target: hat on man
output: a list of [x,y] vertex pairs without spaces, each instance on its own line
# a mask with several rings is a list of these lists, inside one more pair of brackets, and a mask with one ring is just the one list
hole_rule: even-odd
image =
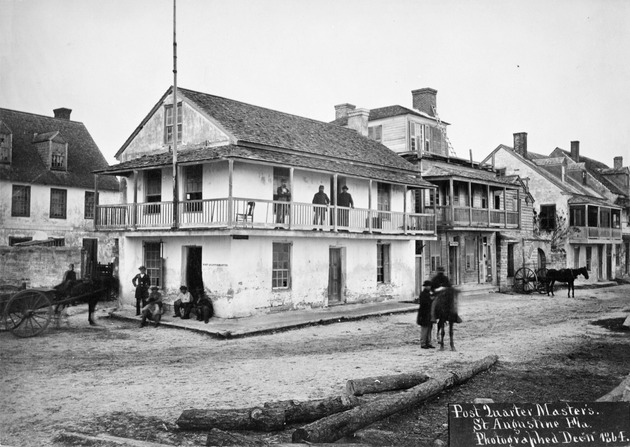
[[342,188],[342,190],[348,190],[349,189],[345,184]]
[[428,287],[426,286],[430,287],[432,285],[431,281],[428,280],[424,281],[423,286],[424,287]]
[[445,270],[443,266],[438,266],[437,269],[438,272],[444,272]]
[[143,265],[142,265],[137,269],[142,270],[146,270],[146,267]]
[[180,290],[187,290],[187,286],[183,285],[181,285],[180,288]]

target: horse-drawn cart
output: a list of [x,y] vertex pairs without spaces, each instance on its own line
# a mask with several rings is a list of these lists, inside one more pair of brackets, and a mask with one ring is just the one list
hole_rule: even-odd
[[515,292],[520,293],[528,294],[536,291],[541,294],[547,293],[547,286],[548,282],[547,275],[547,268],[541,268],[535,271],[526,267],[522,267],[517,270],[514,276],[514,281],[513,288]]
[[32,337],[41,333],[47,328],[55,313],[65,305],[70,305],[76,302],[88,302],[88,321],[93,324],[92,317],[99,295],[104,292],[105,288],[96,288],[94,283],[78,281],[75,287],[65,291],[61,288],[38,288],[24,289],[13,294],[4,305],[4,320],[7,330],[17,337]]

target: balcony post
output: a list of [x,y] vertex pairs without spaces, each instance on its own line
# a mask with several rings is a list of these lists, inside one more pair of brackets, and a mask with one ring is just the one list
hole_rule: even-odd
[[453,180],[451,177],[449,180],[449,193],[450,201],[449,199],[450,207],[451,220],[454,226],[455,221],[454,208],[454,197]]
[[132,227],[137,230],[137,224],[138,218],[137,214],[138,210],[138,180],[139,172],[136,170],[134,170],[134,185],[133,196],[132,217]]
[[[293,220],[292,217],[294,212],[295,212],[293,204],[293,195],[294,194],[290,193],[289,198],[289,203],[288,224],[288,228],[291,229]],[[293,188],[294,190],[294,167],[290,167],[289,174],[289,184],[292,190]]]
[[369,233],[372,233],[373,222],[372,221],[372,188],[373,184],[372,179],[369,179],[368,198],[368,229]]
[[520,192],[520,188],[518,188],[517,191],[517,205],[518,219],[517,223],[519,230],[521,227],[521,207]]
[[491,223],[490,216],[490,209],[491,211],[490,204],[490,186],[488,183],[486,186],[487,200],[486,199],[487,208],[487,222],[488,228],[490,225],[490,221]]
[[228,227],[233,229],[234,225],[234,210],[233,187],[233,176],[234,162],[231,158],[228,162]]
[[332,211],[333,217],[333,231],[336,232],[338,231],[337,225],[338,219],[337,220],[338,212],[338,205],[337,201],[338,193],[337,188],[338,190],[338,175],[336,172],[333,176],[333,184],[334,188],[331,192],[332,197],[330,198],[333,203],[333,207]]
[[403,233],[407,235],[407,217],[408,213],[407,208],[407,197],[408,189],[407,185],[404,185],[403,206]]
[[472,225],[473,216],[472,215],[473,204],[472,191],[472,183],[468,181],[468,203],[467,203],[469,210],[469,225],[473,226]]
[[503,191],[503,197],[504,215],[504,228],[507,228],[507,212],[506,193],[506,189],[504,186]]
[[94,197],[93,212],[94,220],[93,224],[95,230],[97,229],[98,221],[98,217],[97,213],[98,207],[98,192],[99,174],[95,174],[94,179]]

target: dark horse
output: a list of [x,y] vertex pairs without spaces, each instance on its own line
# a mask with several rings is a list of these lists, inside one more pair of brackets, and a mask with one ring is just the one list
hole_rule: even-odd
[[458,315],[457,303],[459,292],[458,290],[452,287],[446,287],[443,291],[438,292],[435,303],[435,317],[437,321],[437,336],[439,340],[440,350],[444,350],[445,323],[448,323],[449,327],[450,347],[453,352],[455,349],[453,338],[453,324],[462,322]]
[[579,275],[583,275],[585,279],[590,279],[586,267],[582,267],[577,269],[559,269],[561,270],[549,269],[547,272],[547,296],[551,291],[551,296],[554,296],[553,288],[555,281],[568,283],[567,287],[568,289],[568,297],[574,296],[574,281]]
[[91,326],[96,324],[93,319],[93,315],[98,301],[102,296],[105,289],[99,280],[87,280],[72,281],[60,284],[54,287],[58,300],[63,302],[55,306],[55,313],[58,317],[60,313],[66,306],[82,303],[88,303],[88,321]]

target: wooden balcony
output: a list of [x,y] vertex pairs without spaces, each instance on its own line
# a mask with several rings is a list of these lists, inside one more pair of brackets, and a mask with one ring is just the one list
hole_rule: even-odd
[[[436,206],[437,222],[438,226],[488,228],[504,228],[515,229],[519,228],[519,213],[515,211],[500,210],[483,208],[464,207],[458,206],[452,207],[448,206]],[[428,211],[433,211],[429,208]]]
[[[350,208],[302,203],[243,198],[223,198],[181,202],[177,204],[177,228],[184,229],[251,228],[256,229],[270,229],[344,231],[359,233],[426,235],[432,236],[436,234],[436,216],[432,213],[423,214]],[[96,206],[95,229],[99,231],[120,231],[169,229],[173,228],[173,202],[156,202],[118,205],[100,205]]]
[[622,230],[619,228],[599,227],[585,226],[571,226],[569,233],[569,242],[572,243],[606,242],[613,243],[622,243]]

